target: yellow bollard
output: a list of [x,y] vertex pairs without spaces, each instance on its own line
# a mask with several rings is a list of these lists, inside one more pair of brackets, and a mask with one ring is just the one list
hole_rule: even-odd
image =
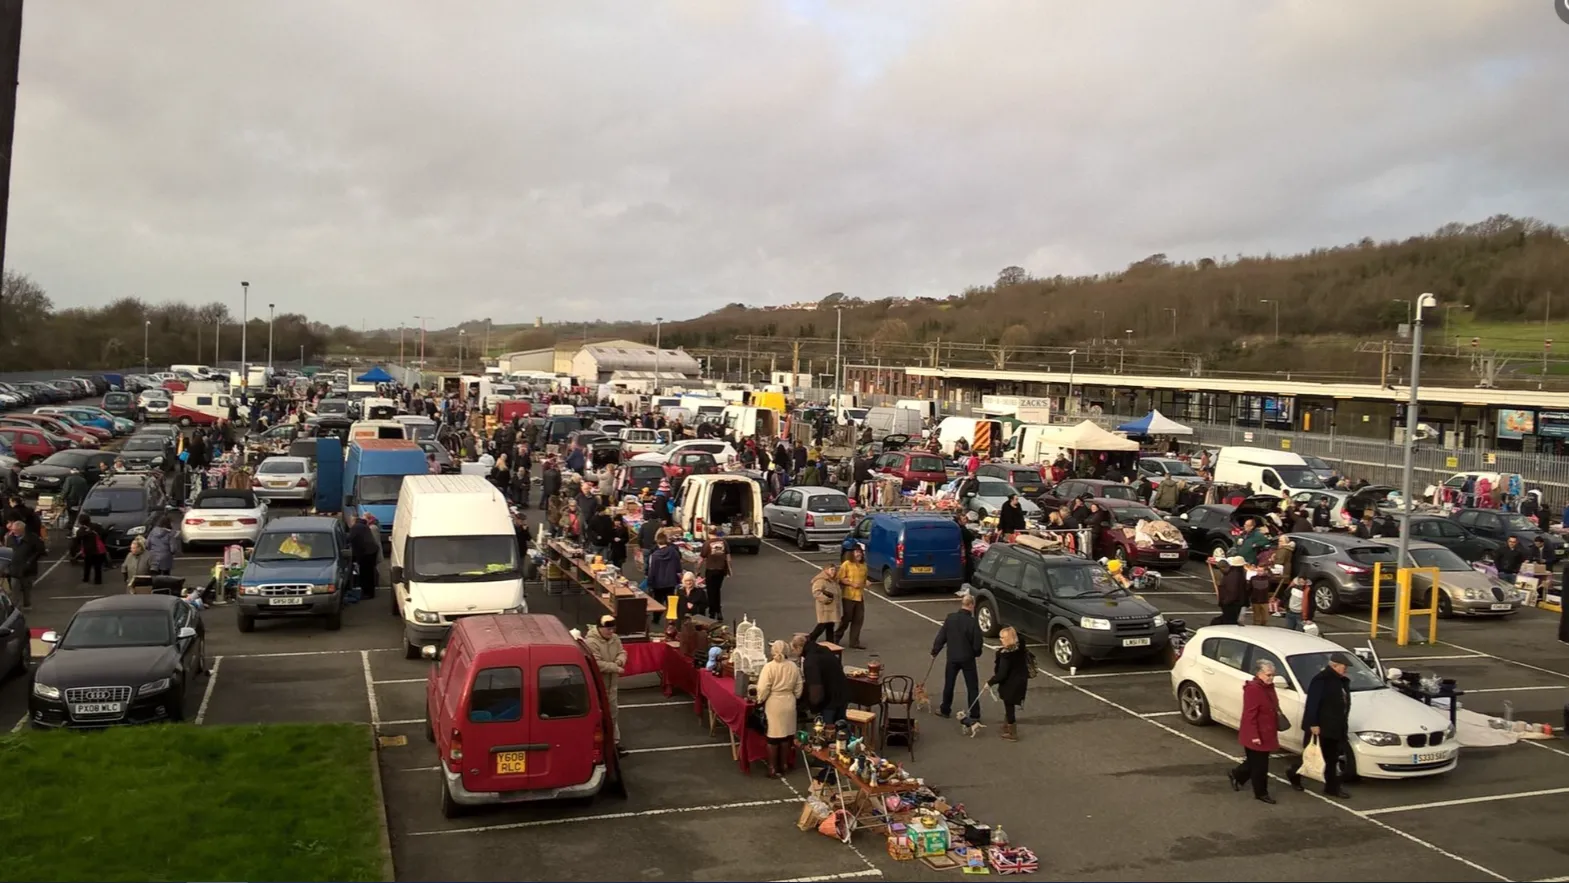
[[[1439,570],[1435,567],[1403,567],[1398,570],[1397,577],[1396,637],[1398,646],[1405,646],[1409,643],[1410,633],[1410,619],[1412,615],[1426,615],[1430,618],[1426,643],[1433,644],[1437,643],[1436,635],[1439,604],[1439,595],[1442,590],[1439,580]],[[1411,609],[1412,576],[1415,572],[1429,575],[1431,582],[1430,603],[1427,608],[1416,610]],[[1375,588],[1375,602],[1378,590]]]

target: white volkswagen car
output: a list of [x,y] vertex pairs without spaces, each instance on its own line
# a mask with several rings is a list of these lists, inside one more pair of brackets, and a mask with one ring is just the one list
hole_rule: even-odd
[[1408,697],[1386,685],[1379,674],[1352,653],[1328,640],[1283,628],[1246,626],[1210,626],[1199,629],[1186,645],[1171,674],[1173,690],[1183,719],[1196,727],[1216,722],[1236,730],[1240,723],[1243,686],[1261,659],[1274,662],[1279,705],[1290,726],[1279,734],[1282,748],[1298,754],[1303,750],[1301,723],[1308,684],[1327,664],[1332,653],[1345,653],[1353,662],[1347,673],[1351,690],[1349,756],[1343,759],[1347,777],[1391,779],[1436,775],[1455,769],[1460,750],[1447,714]]
[[223,488],[211,488],[201,492],[182,518],[180,530],[182,550],[189,551],[194,545],[253,545],[267,521],[268,502],[250,490],[235,490]]

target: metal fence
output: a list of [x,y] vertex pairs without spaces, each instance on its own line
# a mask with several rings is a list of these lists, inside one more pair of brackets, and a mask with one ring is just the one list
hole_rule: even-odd
[[[1403,448],[1399,443],[1377,439],[1180,420],[1193,429],[1194,435],[1181,440],[1184,450],[1235,445],[1262,447],[1320,457],[1346,476],[1376,484],[1399,485],[1402,480]],[[1569,457],[1540,453],[1494,450],[1483,447],[1447,448],[1419,443],[1413,451],[1413,483],[1420,489],[1441,482],[1457,472],[1479,471],[1522,474],[1528,485],[1542,490],[1553,510],[1569,502]],[[941,416],[979,416],[979,403],[942,401]],[[1095,415],[1083,415],[1109,430],[1144,415]],[[862,393],[856,398],[861,407],[894,405],[899,396]],[[833,390],[799,390],[801,397],[826,402]]]

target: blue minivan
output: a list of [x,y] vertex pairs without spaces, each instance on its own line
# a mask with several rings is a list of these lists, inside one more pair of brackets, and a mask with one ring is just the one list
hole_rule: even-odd
[[880,581],[884,595],[893,596],[907,589],[936,588],[958,589],[966,580],[962,529],[951,517],[927,512],[909,513],[877,512],[863,518],[852,532],[851,539],[865,547],[869,581]]

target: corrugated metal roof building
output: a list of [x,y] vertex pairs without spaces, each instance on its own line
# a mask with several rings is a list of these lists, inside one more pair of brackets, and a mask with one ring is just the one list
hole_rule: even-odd
[[582,383],[607,383],[616,372],[658,372],[661,378],[683,379],[699,377],[701,369],[697,360],[683,350],[656,349],[648,346],[626,346],[617,341],[609,344],[593,344],[583,347],[572,360],[572,376]]

